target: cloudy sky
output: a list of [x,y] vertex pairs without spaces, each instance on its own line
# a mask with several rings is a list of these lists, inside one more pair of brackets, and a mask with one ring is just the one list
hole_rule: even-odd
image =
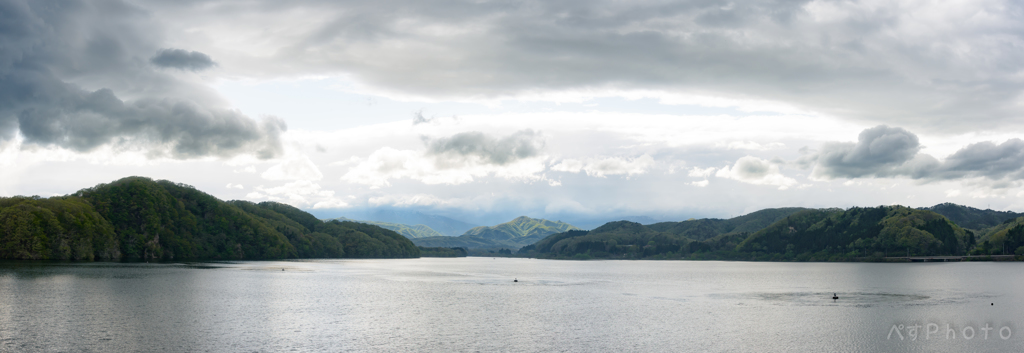
[[374,208],[402,208],[485,223],[525,216],[570,219],[642,215],[662,220],[735,216],[767,207],[927,206],[945,202],[1024,212],[1024,6],[1015,1],[577,1],[446,1],[434,0],[318,1],[234,0],[206,1],[0,0],[0,195],[60,195],[134,174],[190,184],[223,199],[276,200],[331,218]]

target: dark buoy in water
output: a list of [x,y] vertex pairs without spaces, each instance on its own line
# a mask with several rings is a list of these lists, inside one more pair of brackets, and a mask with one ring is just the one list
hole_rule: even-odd
[[518,282],[517,277],[516,280],[515,278],[513,282],[517,283]]
[[283,269],[282,267],[282,271],[285,271],[284,267]]
[[994,306],[994,303],[991,303],[991,306]]
[[838,299],[839,299],[839,298],[835,292],[832,298],[834,301]]

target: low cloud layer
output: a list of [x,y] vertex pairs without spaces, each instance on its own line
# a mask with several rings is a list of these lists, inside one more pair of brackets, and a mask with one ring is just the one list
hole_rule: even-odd
[[217,65],[208,55],[195,51],[189,51],[181,49],[175,49],[171,48],[159,51],[157,55],[150,59],[153,64],[161,67],[172,68],[195,71],[201,71]]
[[655,165],[655,160],[649,155],[645,154],[634,158],[610,157],[605,157],[593,158],[585,160],[565,159],[556,164],[551,167],[552,171],[576,173],[583,171],[589,176],[603,178],[609,175],[623,175],[630,176],[644,174]]
[[[189,158],[251,154],[261,158],[272,158],[282,153],[280,134],[287,129],[283,119],[269,117],[258,121],[218,104],[218,98],[201,85],[163,73],[147,63],[161,38],[153,36],[145,11],[117,1],[70,1],[60,6],[51,6],[46,2],[3,0],[0,4],[0,45],[3,49],[0,53],[0,146],[20,134],[28,146],[60,147],[79,152],[88,152],[103,146],[115,146],[116,150],[140,149],[153,157]],[[160,51],[151,63],[161,66],[197,70],[214,65],[209,57],[201,53],[172,49]],[[131,99],[123,98],[119,90]]]
[[439,168],[448,168],[469,163],[482,163],[498,165],[506,165],[522,159],[534,157],[539,155],[544,146],[543,137],[537,132],[527,129],[499,138],[489,136],[481,132],[465,132],[456,134],[452,136],[429,141],[427,151],[427,155],[435,157]]
[[796,165],[813,166],[812,177],[825,180],[844,178],[848,179],[874,177],[906,177],[927,181],[951,180],[965,178],[980,178],[996,181],[1024,181],[1024,141],[1015,137],[999,144],[989,141],[970,144],[942,160],[918,151],[922,148],[916,135],[906,130],[882,125],[864,130],[856,143],[834,142],[824,144],[819,151],[809,154],[797,161]]
[[501,178],[530,181],[540,180],[544,178],[541,174],[545,169],[545,158],[542,154],[544,140],[538,132],[527,129],[502,137],[497,137],[479,132],[461,132],[448,137],[426,140],[426,149],[422,151],[410,150],[402,150],[386,147],[376,150],[364,159],[357,158],[354,165],[340,179],[345,182],[368,185],[377,188],[391,185],[390,180],[401,179],[417,180],[426,184],[447,184],[456,185],[471,182],[475,178],[490,175]]
[[857,143],[845,143],[841,142],[825,143],[814,157],[817,161],[813,175],[818,178],[826,179],[839,178],[856,178],[870,176],[890,176],[898,172],[897,168],[902,166],[916,156],[921,147],[917,136],[904,129],[881,125],[873,128],[867,129],[860,133]]
[[737,160],[734,165],[721,168],[715,174],[716,177],[735,180],[746,183],[758,185],[766,185],[777,186],[779,190],[785,190],[797,184],[796,180],[792,178],[784,176],[781,172],[779,166],[767,160],[751,156],[746,156]]

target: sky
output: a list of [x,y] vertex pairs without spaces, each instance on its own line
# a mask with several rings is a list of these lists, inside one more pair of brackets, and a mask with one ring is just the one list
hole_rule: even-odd
[[55,196],[134,175],[185,183],[223,199],[284,202],[325,218],[374,209],[401,209],[448,216],[479,224],[506,221],[520,215],[556,219],[644,216],[659,220],[736,216],[770,207],[930,206],[945,202],[1024,213],[1024,3],[1013,1],[557,1],[446,1],[428,0],[322,1],[220,0],[208,1],[0,0],[0,196],[28,195]]

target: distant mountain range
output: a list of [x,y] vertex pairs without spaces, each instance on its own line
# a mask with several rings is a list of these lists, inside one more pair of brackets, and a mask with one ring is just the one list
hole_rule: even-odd
[[370,224],[394,231],[410,239],[430,237],[438,237],[445,236],[428,226],[422,224],[412,225],[412,226],[403,224],[386,222],[370,221],[355,220],[343,217],[331,219],[331,220],[346,221]]
[[[356,221],[375,225],[397,232],[411,239],[416,245],[426,247],[460,247],[470,249],[520,248],[531,245],[553,234],[579,230],[580,229],[564,222],[522,217],[490,227],[474,227],[457,236],[448,236],[424,224],[410,225],[390,222],[370,221]],[[757,211],[746,215],[727,219],[706,218],[675,222],[654,222],[653,218],[643,216],[623,217],[624,222],[644,225],[642,233],[669,235],[699,242],[730,240],[716,246],[708,247],[698,244],[693,246],[718,249],[725,244],[735,247],[748,236],[767,228],[776,222],[798,212],[812,210],[804,208],[776,208]],[[983,243],[999,232],[1012,228],[1014,219],[1024,214],[1006,211],[983,210],[950,203],[945,203],[919,209],[941,215],[973,236],[975,242]],[[467,224],[450,218],[409,212],[404,213],[388,210],[376,215],[394,218],[430,220],[443,225]],[[618,221],[592,227],[606,233],[610,224],[627,224]],[[824,211],[834,212],[840,209],[828,209]],[[350,220],[345,217],[338,220]]]
[[454,247],[477,248],[508,248],[517,249],[526,245],[532,244],[552,234],[579,229],[567,223],[542,219],[538,219],[522,216],[508,222],[489,227],[484,226],[472,228],[459,237],[432,237],[412,239],[414,244],[424,247]]
[[[358,220],[365,223],[376,224],[371,222],[379,222],[387,224],[401,225],[405,225],[412,228],[422,225],[427,227],[443,236],[458,236],[463,234],[470,229],[479,226],[443,216],[426,214],[417,211],[398,209],[374,209],[370,210],[353,211],[346,214],[345,217]],[[429,233],[429,230],[424,233],[418,233],[420,236]]]

